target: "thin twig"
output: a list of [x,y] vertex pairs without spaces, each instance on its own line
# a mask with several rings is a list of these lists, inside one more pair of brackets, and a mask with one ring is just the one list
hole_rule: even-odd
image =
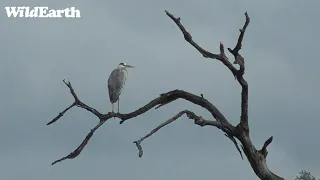
[[77,157],[81,152],[87,144],[92,136],[93,136],[94,132],[106,122],[107,121],[101,121],[92,129],[91,130],[80,145],[72,152],[68,155],[64,157],[53,162],[52,165],[53,165],[64,160],[68,159],[72,159]]
[[261,150],[259,151],[265,156],[263,157],[267,157],[268,153],[267,148],[272,142],[273,140],[273,136],[272,136],[266,140]]
[[186,114],[189,119],[194,119],[195,124],[202,126],[209,125],[218,127],[218,128],[223,130],[224,128],[221,127],[221,123],[220,123],[216,121],[212,121],[204,120],[198,116],[194,115],[196,114],[188,110],[185,110],[180,112],[171,118],[164,122],[159,125],[155,128],[149,133],[138,140],[133,142],[134,143],[135,143],[139,151],[139,157],[142,157],[143,153],[143,150],[141,144],[142,141],[154,134],[159,130],[169,124],[173,122],[183,115]]
[[47,125],[49,125],[55,122],[60,118],[70,109],[77,104],[75,103],[74,103],[68,107],[63,111],[58,114],[59,115],[54,118],[54,119],[47,123]]
[[220,43],[220,54],[215,54],[208,51],[203,48],[194,41],[193,42],[192,37],[191,35],[181,23],[181,17],[177,18],[167,11],[165,11],[167,15],[168,16],[174,21],[179,28],[183,34],[186,41],[188,42],[195,48],[206,58],[216,59],[220,61],[226,66],[228,67],[235,77],[237,74],[237,70],[228,60],[224,53],[224,47],[222,43]]

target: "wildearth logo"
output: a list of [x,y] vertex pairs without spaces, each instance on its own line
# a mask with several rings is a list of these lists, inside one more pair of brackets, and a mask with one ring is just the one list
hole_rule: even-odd
[[6,12],[8,17],[13,17],[18,18],[16,17],[25,18],[60,18],[64,17],[69,18],[80,18],[80,10],[79,10],[74,7],[72,7],[64,9],[60,9],[54,10],[56,9],[50,9],[47,7],[34,7],[32,8],[24,6],[19,6],[21,7],[5,7]]

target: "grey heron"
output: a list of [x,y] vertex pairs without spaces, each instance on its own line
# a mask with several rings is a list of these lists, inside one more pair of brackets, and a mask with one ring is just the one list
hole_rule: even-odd
[[114,113],[114,102],[115,104],[118,100],[118,114],[119,112],[119,97],[126,82],[127,77],[128,73],[127,68],[134,68],[134,66],[128,65],[125,63],[120,63],[117,68],[112,71],[109,77],[108,82],[109,97],[110,101],[112,104],[112,113]]

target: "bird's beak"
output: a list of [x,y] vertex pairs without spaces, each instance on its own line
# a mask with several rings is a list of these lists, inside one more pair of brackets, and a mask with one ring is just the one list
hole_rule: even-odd
[[127,68],[135,68],[135,67],[130,65],[126,65]]

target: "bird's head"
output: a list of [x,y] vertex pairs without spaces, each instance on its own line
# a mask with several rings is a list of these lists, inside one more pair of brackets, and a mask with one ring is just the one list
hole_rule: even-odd
[[125,63],[121,63],[117,66],[120,68],[134,68],[134,66],[129,65]]

